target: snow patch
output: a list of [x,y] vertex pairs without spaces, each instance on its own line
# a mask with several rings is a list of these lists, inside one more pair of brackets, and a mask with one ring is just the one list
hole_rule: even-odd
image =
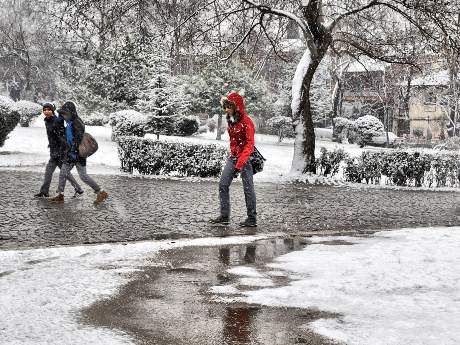
[[[407,229],[388,232],[378,232],[371,238],[349,237],[339,237],[355,245],[330,245],[313,244],[300,251],[289,253],[275,260],[269,267],[289,273],[290,277],[300,278],[284,287],[268,288],[244,292],[240,301],[271,306],[313,308],[342,315],[339,319],[319,320],[307,325],[315,332],[350,344],[397,345],[441,344],[446,345],[458,344],[460,337],[460,270],[458,266],[460,259],[460,227],[447,228]],[[311,242],[323,242],[325,238],[313,238]]]
[[96,328],[78,323],[80,310],[101,299],[109,297],[117,292],[118,288],[129,281],[130,275],[146,265],[152,265],[152,256],[157,255],[160,251],[189,246],[206,246],[244,244],[268,237],[262,236],[239,237],[200,239],[179,241],[145,242],[124,244],[107,244],[91,246],[62,247],[41,249],[0,251],[0,342],[6,344],[83,344],[127,344],[136,343],[130,336],[122,332],[104,328]]

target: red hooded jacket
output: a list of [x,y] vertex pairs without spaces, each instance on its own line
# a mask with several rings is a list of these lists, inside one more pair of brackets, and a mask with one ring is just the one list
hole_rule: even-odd
[[228,100],[236,105],[239,112],[240,112],[241,116],[237,123],[232,126],[228,125],[228,131],[230,139],[230,149],[232,157],[237,158],[236,169],[240,170],[245,166],[254,150],[254,138],[255,130],[253,121],[245,111],[245,109],[243,97],[236,92],[232,92],[227,97]]

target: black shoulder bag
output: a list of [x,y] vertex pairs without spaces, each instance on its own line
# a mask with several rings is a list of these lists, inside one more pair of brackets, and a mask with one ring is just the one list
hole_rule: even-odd
[[251,154],[250,159],[251,164],[253,169],[253,174],[256,174],[263,171],[265,162],[266,160],[255,146],[254,148],[254,152]]

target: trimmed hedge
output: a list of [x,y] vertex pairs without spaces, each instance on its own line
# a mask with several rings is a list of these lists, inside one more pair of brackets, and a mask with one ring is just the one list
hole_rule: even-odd
[[185,143],[180,143],[159,141],[129,136],[131,137],[121,137],[117,139],[119,156],[121,163],[122,171],[131,173],[135,170],[141,174],[150,175],[165,175],[186,176],[209,177],[216,177],[220,175],[225,161],[228,156],[228,151],[220,145],[208,144],[208,145]]
[[433,187],[454,187],[459,185],[459,172],[460,154],[439,154],[435,155],[426,153],[398,151],[392,151],[390,152],[380,153],[363,152],[360,157],[348,159],[345,162],[344,174],[347,181],[357,183],[380,184],[380,181],[383,176],[387,177],[386,183],[398,186]]

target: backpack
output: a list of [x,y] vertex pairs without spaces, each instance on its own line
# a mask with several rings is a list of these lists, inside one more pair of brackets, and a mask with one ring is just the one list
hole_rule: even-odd
[[94,137],[90,135],[91,134],[85,132],[83,136],[83,138],[78,148],[79,156],[83,158],[87,158],[94,154],[98,149],[98,144]]
[[255,146],[254,148],[254,152],[251,154],[250,159],[251,164],[253,169],[253,173],[254,175],[258,173],[263,171],[265,162],[266,160]]

